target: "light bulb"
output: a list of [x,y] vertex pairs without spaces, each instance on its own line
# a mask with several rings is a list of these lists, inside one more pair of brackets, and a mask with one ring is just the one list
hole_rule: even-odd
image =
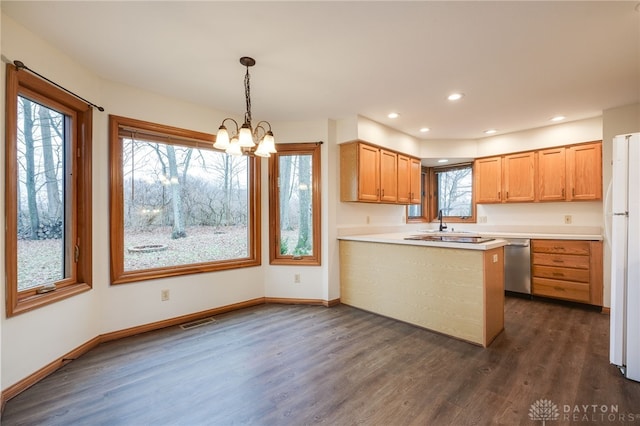
[[229,135],[227,130],[225,126],[221,125],[217,133],[216,137],[216,141],[213,146],[217,149],[224,150],[228,149],[229,143]]
[[233,137],[230,142],[225,152],[230,155],[239,156],[243,154],[237,137]]
[[239,131],[239,141],[240,147],[246,147],[250,148],[255,146],[255,142],[253,140],[252,132],[249,124],[245,122],[242,126]]

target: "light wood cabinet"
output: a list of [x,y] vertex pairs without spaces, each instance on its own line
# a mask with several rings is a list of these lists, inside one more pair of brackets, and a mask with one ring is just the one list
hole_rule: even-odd
[[504,195],[503,202],[531,202],[535,200],[535,172],[534,168],[535,160],[535,152],[524,152],[515,154],[505,155],[503,161],[503,173],[502,182]]
[[476,203],[482,204],[491,203],[598,200],[602,199],[602,166],[601,141],[498,156],[475,159]]
[[600,200],[602,196],[602,171],[601,142],[584,144],[538,151],[538,201],[571,201]]
[[601,142],[579,145],[568,148],[567,153],[567,200],[600,200],[602,197],[602,165]]
[[603,298],[602,241],[542,240],[532,240],[532,253],[531,257],[532,275],[532,295],[555,298],[602,306]]
[[405,204],[421,204],[421,160],[400,154],[398,156],[398,203]]
[[476,203],[498,203],[502,202],[501,194],[502,188],[502,157],[490,157],[476,160],[474,170],[476,185]]
[[416,158],[411,158],[410,161],[410,197],[409,204],[421,204],[422,200],[422,167],[421,160]]
[[380,149],[380,200],[384,202],[395,203],[398,199],[398,155],[394,152],[382,149]]
[[420,192],[413,188],[414,182],[420,183],[419,166],[417,179],[413,176],[414,170],[414,163],[420,164],[420,160],[403,154],[367,143],[359,142],[340,144],[341,194],[341,201],[352,201],[397,204],[403,204],[420,203],[419,198],[416,202],[412,196],[413,192]]
[[379,201],[380,189],[379,183],[380,179],[380,149],[363,144],[359,144],[353,148],[357,148],[357,186],[358,190],[356,198],[362,201]]
[[561,201],[565,200],[566,182],[566,172],[565,147],[560,147],[538,151],[537,167],[538,187],[538,201]]

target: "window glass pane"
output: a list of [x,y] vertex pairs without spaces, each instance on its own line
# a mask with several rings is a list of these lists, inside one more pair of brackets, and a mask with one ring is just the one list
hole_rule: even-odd
[[467,217],[472,215],[472,169],[470,165],[469,167],[458,168],[440,171],[437,172],[438,200],[438,206],[437,211],[442,210],[444,216],[465,216]]
[[124,271],[129,271],[185,265],[206,262],[245,258],[249,257],[249,217],[248,156],[236,157],[217,151],[142,140],[134,138],[123,140]]
[[422,215],[422,205],[418,204],[408,205],[408,216],[411,217],[421,217]]
[[18,184],[16,188],[17,224],[17,273],[18,292],[70,277],[71,271],[70,249],[65,250],[65,242],[71,242],[65,226],[65,206],[69,204],[65,198],[65,154],[66,138],[65,125],[68,120],[63,114],[23,97],[18,96],[17,147],[17,162]]
[[280,154],[279,159],[279,175],[280,239],[280,255],[309,256],[313,255],[313,216],[312,178],[313,174],[312,165],[312,155],[294,155]]

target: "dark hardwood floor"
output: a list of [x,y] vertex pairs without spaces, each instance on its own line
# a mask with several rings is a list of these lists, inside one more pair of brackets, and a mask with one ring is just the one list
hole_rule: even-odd
[[530,419],[530,409],[538,400],[548,400],[557,407],[559,417],[550,424],[640,424],[640,384],[624,379],[608,361],[608,316],[592,311],[547,302],[506,298],[506,330],[486,349],[343,305],[331,308],[310,306],[266,305],[218,316],[215,323],[188,330],[173,327],[103,344],[72,362],[6,403],[1,425],[300,425],[321,423],[328,425],[543,425],[542,419]]

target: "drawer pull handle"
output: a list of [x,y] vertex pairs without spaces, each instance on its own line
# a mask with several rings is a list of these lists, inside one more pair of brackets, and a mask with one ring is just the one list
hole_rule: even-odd
[[552,274],[553,276],[564,277],[564,274],[562,273],[557,272],[553,272]]
[[556,263],[564,263],[564,260],[558,259],[553,259],[553,262]]

